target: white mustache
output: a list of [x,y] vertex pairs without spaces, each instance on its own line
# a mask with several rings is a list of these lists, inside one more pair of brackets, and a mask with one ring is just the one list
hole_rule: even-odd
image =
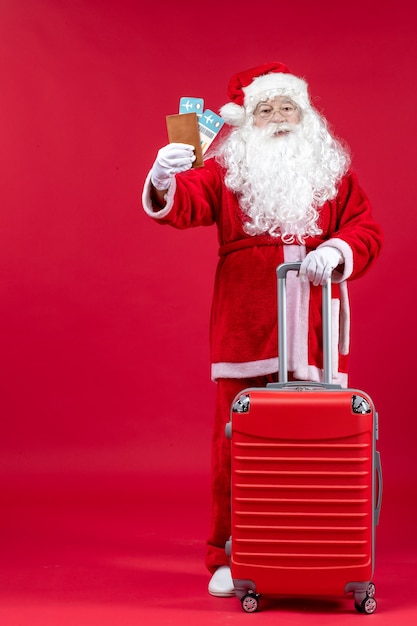
[[285,122],[280,123],[271,123],[266,126],[263,130],[266,137],[271,137],[277,134],[282,133],[292,132],[296,129],[296,125]]

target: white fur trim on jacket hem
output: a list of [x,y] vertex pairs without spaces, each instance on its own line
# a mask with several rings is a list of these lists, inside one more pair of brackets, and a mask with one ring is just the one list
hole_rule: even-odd
[[212,365],[212,380],[215,381],[219,378],[247,378],[272,374],[278,371],[278,358],[273,358],[264,360],[240,363],[230,363],[226,362],[214,363]]
[[[241,363],[212,363],[212,379],[215,383],[219,378],[226,378],[241,379],[277,373],[278,369],[278,358],[273,358],[260,361]],[[294,376],[299,380],[303,380],[315,382],[323,382],[323,371],[315,366],[307,366],[306,372],[307,376],[303,378],[297,376],[297,372],[294,372]],[[347,373],[337,372],[333,374],[332,383],[340,385],[344,388],[347,388],[348,381],[348,377]]]

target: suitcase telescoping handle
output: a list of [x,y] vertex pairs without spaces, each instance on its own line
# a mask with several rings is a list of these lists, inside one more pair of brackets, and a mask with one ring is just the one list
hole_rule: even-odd
[[[288,362],[287,339],[287,316],[286,293],[286,279],[288,271],[299,271],[302,262],[281,263],[277,268],[278,296],[278,340],[279,362],[279,382],[284,383],[288,382]],[[331,323],[331,278],[322,286],[322,317],[323,339],[323,354],[324,384],[331,385],[332,381],[332,346]]]

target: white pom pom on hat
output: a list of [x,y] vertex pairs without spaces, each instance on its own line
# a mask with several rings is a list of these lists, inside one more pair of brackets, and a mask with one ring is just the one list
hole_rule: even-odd
[[228,88],[228,95],[231,101],[220,108],[220,114],[227,124],[234,126],[242,126],[248,113],[252,113],[258,103],[264,99],[272,98],[278,95],[284,95],[289,97],[302,109],[309,106],[308,86],[304,80],[291,74],[285,64],[278,62],[271,62],[236,74],[231,78]]

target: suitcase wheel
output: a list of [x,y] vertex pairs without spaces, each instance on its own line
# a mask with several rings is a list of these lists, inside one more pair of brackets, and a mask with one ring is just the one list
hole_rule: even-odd
[[256,612],[258,610],[260,594],[256,594],[254,591],[250,591],[241,598],[241,602],[243,610],[248,613]]
[[375,595],[375,593],[376,589],[374,583],[370,582],[367,589],[366,594],[368,597],[372,597],[372,599]]
[[368,596],[366,597],[365,597],[363,601],[359,604],[355,602],[355,607],[358,612],[367,614],[371,614],[375,612],[377,607],[377,603],[374,597]]

